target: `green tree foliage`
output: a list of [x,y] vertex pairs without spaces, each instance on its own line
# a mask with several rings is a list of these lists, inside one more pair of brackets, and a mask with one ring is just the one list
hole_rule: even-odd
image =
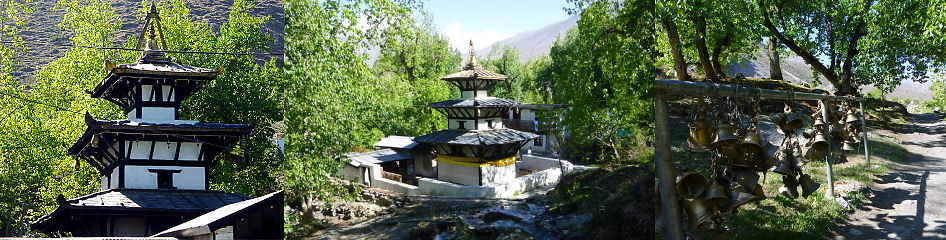
[[373,66],[373,72],[381,88],[379,93],[386,96],[385,104],[388,110],[383,113],[388,115],[381,118],[387,121],[379,126],[383,134],[415,136],[426,134],[436,130],[446,128],[446,119],[444,115],[423,105],[456,97],[459,93],[457,89],[439,78],[455,71],[461,60],[459,52],[450,49],[448,39],[437,32],[430,18],[426,15],[419,23],[404,27],[400,33],[390,35],[381,42],[380,53]]
[[[863,0],[829,1],[802,1],[758,0],[757,2],[763,17],[762,25],[783,44],[804,60],[842,94],[857,94],[858,86],[872,84],[886,92],[892,91],[903,79],[925,81],[930,71],[942,64],[943,51],[937,43],[939,36],[932,35],[941,23],[935,22],[938,9],[932,8],[928,1],[885,1]],[[913,14],[930,12],[930,14]]]
[[[0,148],[0,186],[8,190],[0,192],[0,223],[5,237],[31,234],[27,224],[55,209],[57,196],[74,197],[97,191],[99,186],[98,172],[84,163],[68,156],[65,150],[86,130],[83,114],[87,112],[98,119],[125,119],[117,107],[104,100],[90,98],[86,92],[99,83],[106,73],[103,63],[106,57],[116,63],[132,62],[141,52],[125,51],[111,53],[85,48],[72,48],[36,72],[36,79],[29,84],[18,81],[9,76],[16,54],[23,54],[24,47],[4,45],[0,49],[2,56],[2,96],[0,100],[0,138],[6,139]],[[174,60],[190,65],[211,68],[226,67],[224,74],[209,86],[195,95],[188,103],[185,114],[200,121],[254,124],[254,131],[247,144],[258,155],[271,147],[265,137],[272,132],[270,125],[281,118],[279,98],[275,96],[281,87],[281,72],[272,61],[260,67],[251,57],[213,56],[172,54]],[[193,23],[182,0],[159,3],[159,9],[169,50],[236,52],[266,49],[268,41],[258,29],[268,18],[248,16],[245,11],[254,6],[248,1],[236,0],[228,22],[216,35],[206,23]],[[117,15],[107,0],[61,0],[55,9],[66,13],[59,26],[69,34],[70,44],[100,47],[114,38],[123,23],[111,17]],[[230,155],[217,158],[219,168],[213,171],[212,188],[254,196],[276,189],[274,157],[229,164]],[[16,40],[14,24],[3,25],[4,38]],[[30,9],[21,8],[17,13],[9,6],[3,17],[16,17]],[[224,113],[217,108],[231,102],[235,104]],[[137,39],[131,38],[123,47],[134,48]],[[231,154],[242,155],[243,148],[237,147]],[[143,4],[140,16],[142,20],[147,9]]]
[[765,31],[759,24],[761,18],[756,7],[750,0],[722,0],[716,1],[694,0],[679,1],[673,0],[660,0],[656,2],[657,21],[655,21],[658,42],[657,46],[660,53],[658,61],[662,66],[673,66],[674,72],[679,78],[683,79],[685,73],[681,73],[691,61],[701,65],[697,69],[701,71],[706,78],[714,79],[728,75],[726,65],[743,60],[755,53]]
[[286,77],[292,81],[287,87],[285,112],[287,132],[286,159],[285,166],[288,186],[291,191],[290,198],[311,196],[322,197],[332,195],[351,196],[345,187],[332,183],[328,177],[343,166],[341,155],[355,147],[368,147],[384,135],[379,126],[390,113],[385,105],[392,95],[382,94],[385,86],[375,78],[367,61],[366,49],[393,34],[405,31],[403,26],[412,26],[411,9],[415,6],[410,2],[372,1],[326,1],[292,0],[285,2],[286,22]]
[[653,105],[654,47],[654,3],[650,1],[572,1],[577,7],[571,10],[582,16],[577,27],[571,30],[564,40],[557,41],[550,52],[553,102],[567,104],[571,107],[563,113],[562,125],[569,133],[569,139],[566,143],[572,159],[603,162],[616,162],[629,161],[631,157],[650,152],[643,144],[652,137]]

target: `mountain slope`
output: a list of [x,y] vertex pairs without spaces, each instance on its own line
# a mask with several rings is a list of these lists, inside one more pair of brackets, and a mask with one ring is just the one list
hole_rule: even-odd
[[[783,57],[781,63],[784,80],[798,84],[811,82],[813,72],[821,79],[822,85],[816,87],[830,91],[834,91],[832,86],[818,73],[812,71],[811,67],[800,58],[801,57],[793,56],[787,58]],[[732,63],[728,65],[728,72],[730,76],[735,76],[741,74],[746,77],[752,77],[769,78],[769,61],[766,55],[767,49],[761,45],[759,49],[754,56],[739,63]],[[895,90],[887,95],[887,99],[897,98],[918,100],[923,101],[932,99],[932,93],[929,88],[931,84],[930,82],[921,83],[905,80]],[[861,93],[866,92],[874,89],[874,86],[862,86]]]
[[[69,35],[58,26],[65,12],[53,9],[59,0],[33,0],[30,6],[34,9],[33,13],[27,16],[25,22],[20,28],[19,36],[25,41],[29,42],[63,44],[69,44]],[[14,78],[18,79],[22,82],[31,82],[34,72],[62,55],[70,49],[66,47],[27,45],[28,53],[16,55],[20,64],[15,65],[17,69],[13,74]],[[284,23],[283,0],[253,0],[256,6],[249,14],[260,16],[270,16],[270,21],[265,24],[263,31],[273,39],[269,52],[282,52],[284,47]],[[191,10],[190,14],[194,21],[205,22],[212,26],[216,32],[222,24],[226,24],[230,7],[232,6],[234,0],[183,0]],[[113,17],[123,23],[121,29],[112,40],[113,45],[122,45],[131,35],[139,33],[142,22],[136,18],[142,1],[123,1],[110,1],[117,15]],[[271,56],[260,56],[260,60],[267,59]]]
[[[534,30],[521,32],[511,37],[477,50],[476,51],[478,58],[487,58],[493,47],[497,45],[506,44],[519,49],[520,53],[520,61],[525,62],[534,57],[548,54],[557,37],[564,37],[569,29],[577,25],[577,21],[579,20],[579,16],[573,16],[565,20],[551,24],[542,28]],[[466,49],[460,49],[465,60],[469,54]]]

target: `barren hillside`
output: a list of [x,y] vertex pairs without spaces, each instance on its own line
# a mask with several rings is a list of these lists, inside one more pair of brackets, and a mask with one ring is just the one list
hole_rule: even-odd
[[[58,0],[33,0],[31,4],[35,11],[27,18],[19,34],[27,42],[67,44],[69,36],[58,26],[63,17],[63,11],[53,10]],[[29,53],[17,56],[19,62],[14,77],[26,82],[32,80],[34,71],[41,68],[62,55],[69,48],[65,47],[39,46],[28,46]],[[284,44],[283,31],[283,0],[253,0],[256,5],[252,13],[261,16],[270,15],[270,20],[264,27],[264,32],[272,37],[274,41],[269,52],[282,52]],[[196,21],[206,22],[217,30],[221,24],[226,23],[230,6],[232,6],[233,0],[184,0],[191,9],[191,17]],[[135,19],[142,1],[120,1],[110,1],[118,14],[114,17],[123,23],[122,29],[113,40],[114,45],[122,44],[128,38],[129,34],[133,34],[140,30],[141,21]],[[269,55],[258,59],[269,59]]]

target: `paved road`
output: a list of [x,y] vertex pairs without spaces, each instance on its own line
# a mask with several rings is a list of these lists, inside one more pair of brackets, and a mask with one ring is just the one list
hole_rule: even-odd
[[871,189],[870,203],[858,209],[848,217],[848,223],[840,228],[837,239],[946,239],[946,123],[941,115],[927,114],[911,115],[911,123],[896,127],[896,132],[878,131],[879,134],[895,135],[902,141],[902,145],[909,152],[902,162],[891,167],[889,173],[874,180]]

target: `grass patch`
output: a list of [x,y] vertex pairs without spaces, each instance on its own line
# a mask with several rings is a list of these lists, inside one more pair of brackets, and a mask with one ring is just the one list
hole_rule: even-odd
[[879,124],[885,127],[889,126],[893,123],[903,124],[909,122],[909,117],[910,115],[902,104],[884,100],[872,98],[865,98],[864,106],[868,119],[872,121],[871,124]]
[[[838,221],[844,218],[853,210],[842,208],[831,199],[826,197],[823,190],[827,188],[826,184],[826,164],[822,162],[811,162],[803,168],[803,172],[807,173],[817,182],[821,183],[821,189],[807,198],[788,199],[778,194],[778,189],[781,185],[781,175],[769,172],[765,175],[763,186],[768,199],[747,205],[729,219],[727,227],[735,239],[822,239],[828,236],[832,230],[836,230]],[[899,162],[908,152],[899,143],[897,139],[872,134],[870,138],[871,158],[871,166],[867,166],[863,155],[856,152],[847,154],[848,162],[839,164],[833,164],[833,171],[836,184],[846,181],[858,181],[864,184],[870,184],[875,176],[887,173],[890,162]],[[867,203],[867,196],[863,193],[850,194],[850,203],[854,209]]]

